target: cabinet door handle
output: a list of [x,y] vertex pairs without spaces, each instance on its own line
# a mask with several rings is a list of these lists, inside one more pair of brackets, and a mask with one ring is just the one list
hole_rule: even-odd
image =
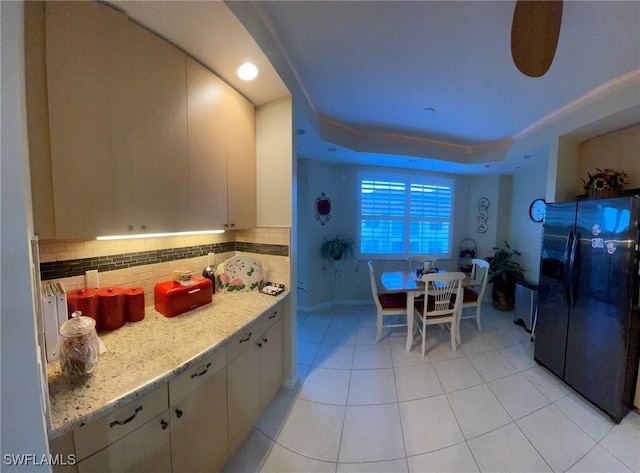
[[273,311],[275,312],[268,318],[269,320],[275,318],[277,316],[278,312],[277,311]]
[[258,347],[262,348],[261,347],[264,345],[262,344],[266,344],[268,340],[267,338],[263,338],[262,341],[257,343]]
[[183,415],[183,411],[180,409],[176,409],[175,412],[177,418],[181,418]]
[[252,335],[252,332],[250,332],[248,336],[244,339],[240,340],[239,343],[243,343],[249,341]]
[[112,428],[117,425],[123,425],[128,423],[132,421],[143,408],[144,407],[140,406],[135,409],[135,410],[133,415],[123,421],[112,421],[109,426]]
[[198,288],[188,291],[188,294],[193,294],[201,291],[201,288]]
[[160,423],[161,423],[161,426],[162,430],[166,430],[167,429],[169,424],[168,423],[166,420],[162,419]]
[[209,362],[203,371],[199,373],[195,373],[191,375],[191,379],[201,376],[207,373],[209,368],[211,367],[211,363]]

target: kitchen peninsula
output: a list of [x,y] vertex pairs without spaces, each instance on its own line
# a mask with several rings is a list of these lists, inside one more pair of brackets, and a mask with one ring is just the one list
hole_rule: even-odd
[[[283,378],[283,313],[288,292],[276,297],[255,292],[215,295],[212,304],[172,318],[165,318],[150,305],[143,321],[127,324],[118,330],[99,333],[108,350],[100,358],[96,370],[87,378],[70,378],[62,374],[58,363],[50,363],[47,370],[50,392],[50,437],[53,451],[76,455],[79,471],[88,471],[98,463],[104,469],[130,466],[142,458],[129,457],[131,449],[143,456],[149,452],[169,471],[180,469],[179,459],[186,456],[190,462],[198,455],[189,455],[184,448],[198,449],[198,445],[183,441],[179,435],[180,423],[190,417],[197,423],[210,417],[216,439],[217,458],[210,460],[220,467],[239,446],[263,410],[280,388]],[[214,399],[207,392],[206,402],[188,402],[189,397],[208,386],[220,395]],[[182,429],[193,438],[203,437],[201,430],[192,425]],[[159,438],[146,434],[135,437],[136,431],[157,427]],[[147,446],[150,442],[162,444],[167,457],[158,457],[159,445]],[[121,447],[129,449],[123,459]],[[192,383],[195,388],[190,388],[184,383]],[[202,411],[194,418],[194,410]]]

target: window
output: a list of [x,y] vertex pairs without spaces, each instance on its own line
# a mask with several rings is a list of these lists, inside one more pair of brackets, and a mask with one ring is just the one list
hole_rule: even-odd
[[454,181],[450,180],[405,174],[359,173],[360,217],[359,222],[360,254],[365,255],[386,255],[404,258],[412,254],[433,254],[447,257],[451,257],[451,238],[452,228]]

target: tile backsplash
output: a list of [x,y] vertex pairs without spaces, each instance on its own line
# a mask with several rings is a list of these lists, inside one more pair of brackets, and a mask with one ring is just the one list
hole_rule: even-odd
[[99,288],[112,286],[145,288],[145,305],[153,305],[153,287],[159,282],[169,280],[173,271],[177,269],[186,269],[199,273],[208,265],[208,253],[215,253],[214,262],[215,266],[235,254],[246,254],[262,262],[266,280],[290,286],[289,269],[290,228],[262,227],[250,230],[230,232],[223,234],[107,241],[47,240],[39,242],[41,280],[55,279],[62,283],[66,291],[85,287],[85,271],[96,269],[99,273]]

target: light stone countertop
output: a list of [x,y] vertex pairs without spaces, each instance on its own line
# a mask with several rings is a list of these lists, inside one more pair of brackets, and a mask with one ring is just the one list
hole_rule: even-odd
[[99,335],[108,350],[101,355],[93,373],[85,378],[71,378],[63,375],[57,361],[47,364],[50,405],[49,438],[58,437],[102,416],[164,384],[205,357],[223,347],[226,341],[241,329],[252,324],[263,314],[287,296],[288,291],[276,297],[255,292],[244,292],[232,294],[214,294],[211,304],[172,318],[166,318],[151,306],[146,307],[144,320],[134,323],[128,322],[121,328],[111,332],[100,332]]

